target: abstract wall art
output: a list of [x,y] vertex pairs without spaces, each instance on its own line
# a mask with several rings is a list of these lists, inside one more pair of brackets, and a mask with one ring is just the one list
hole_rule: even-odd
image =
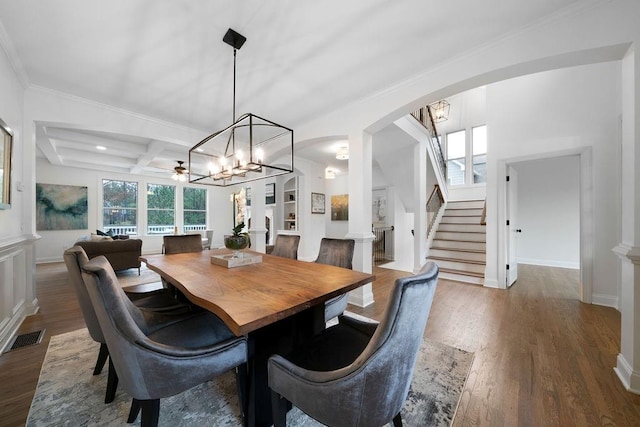
[[344,221],[348,220],[348,213],[349,197],[347,193],[342,195],[331,195],[331,221]]
[[87,220],[88,214],[88,187],[78,186],[47,184],[36,183],[36,210],[37,208],[36,226],[37,230],[79,230],[88,228]]

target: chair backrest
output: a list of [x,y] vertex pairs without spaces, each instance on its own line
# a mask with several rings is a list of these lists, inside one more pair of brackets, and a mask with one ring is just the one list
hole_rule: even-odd
[[184,235],[169,235],[163,236],[163,254],[170,254],[194,252],[200,252],[203,250],[202,245],[202,238],[201,234],[188,234]]
[[437,284],[438,268],[434,262],[428,262],[416,275],[397,279],[389,299],[384,316],[369,343],[361,355],[349,366],[367,379],[362,381],[363,392],[362,397],[363,407],[360,411],[360,425],[374,425],[376,420],[393,418],[401,409],[406,401],[415,365]]
[[[113,270],[104,256],[98,256],[84,265],[82,277],[104,334],[111,358],[118,374],[119,382],[130,396],[139,400],[158,399],[179,393],[205,381],[246,361],[246,341],[242,338],[225,339],[216,345],[206,344],[206,351],[196,338],[182,340],[183,345],[177,346],[155,341],[148,336],[157,332],[167,340],[177,339],[176,335],[188,334],[194,324],[188,321],[194,317],[179,318],[161,327],[160,332],[145,330],[145,319],[141,318],[142,312],[129,301],[121,287]],[[181,324],[186,326],[179,327],[163,333],[166,328]],[[193,348],[184,347],[184,342],[191,342]],[[207,317],[207,326],[214,331]],[[209,343],[210,337],[203,337]],[[236,363],[237,358],[242,360]]]
[[143,366],[143,362],[140,358],[140,352],[136,349],[137,345],[149,340],[140,328],[140,324],[145,324],[139,316],[143,316],[139,309],[130,302],[123,291],[113,270],[107,260],[102,255],[93,259],[84,265],[82,277],[104,334],[109,350],[109,354],[118,373],[119,381],[127,392],[137,399],[149,399],[147,385],[144,380],[145,373],[148,368]]
[[100,327],[98,319],[93,307],[88,293],[82,278],[82,269],[89,261],[89,260],[83,248],[78,245],[64,251],[64,261],[66,265],[71,283],[74,289],[79,302],[80,308],[88,330],[93,340],[100,343],[106,343],[104,336]]
[[322,238],[318,256],[315,262],[318,263],[336,266],[345,268],[352,269],[352,264],[355,242],[353,239],[344,239]]
[[273,250],[270,255],[278,256],[293,259],[298,259],[298,248],[300,239],[300,235],[283,235],[277,235]]
[[206,230],[205,234],[206,234],[207,241],[206,248],[209,249],[211,248],[213,236],[213,230]]

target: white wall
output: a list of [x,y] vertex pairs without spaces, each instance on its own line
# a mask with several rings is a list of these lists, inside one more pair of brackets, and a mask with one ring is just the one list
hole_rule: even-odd
[[[499,162],[519,161],[542,156],[551,153],[591,147],[593,159],[593,231],[594,253],[593,289],[594,299],[613,301],[617,298],[618,266],[616,257],[611,250],[617,244],[619,211],[618,152],[618,117],[621,111],[620,99],[621,63],[617,61],[549,71],[512,79],[487,86],[487,119],[489,144],[487,198],[498,209],[488,210],[487,227],[487,267],[506,264],[499,259],[498,242],[500,219],[498,215],[502,198],[499,193],[504,186],[497,178],[505,174],[499,170]],[[493,271],[489,278],[495,282],[500,273]]]
[[13,71],[4,51],[0,49],[0,95],[0,118],[13,130],[13,141],[11,201],[11,209],[0,210],[0,241],[17,237],[22,235],[22,212],[23,206],[22,193],[17,191],[17,183],[22,182],[23,166],[23,135],[22,128],[24,91]]
[[348,184],[348,174],[337,175],[335,179],[326,181],[326,204],[327,202],[325,218],[326,237],[335,238],[344,238],[348,232],[348,221],[333,221],[331,218],[331,196],[338,195],[347,194],[349,193]]
[[13,143],[11,179],[11,207],[0,211],[0,354],[9,342],[25,316],[35,313],[37,309],[37,299],[35,293],[35,281],[33,268],[34,260],[34,242],[37,236],[30,234],[30,227],[26,219],[30,217],[26,213],[25,200],[31,193],[21,191],[26,176],[30,171],[24,169],[29,162],[26,154],[23,127],[24,89],[16,75],[4,50],[0,48],[0,117],[13,132]]
[[565,156],[561,157],[517,163],[513,165],[518,174],[518,211],[516,227],[523,230],[518,234],[517,251],[517,259],[519,263],[579,269],[580,263],[580,179],[579,160],[577,156]]

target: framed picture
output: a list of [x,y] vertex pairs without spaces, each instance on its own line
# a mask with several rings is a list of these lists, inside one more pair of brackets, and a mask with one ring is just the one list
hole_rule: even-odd
[[265,194],[265,204],[269,205],[270,204],[275,204],[275,183],[268,183],[267,185],[266,183]]
[[36,183],[36,230],[80,230],[87,229],[88,205],[88,187],[82,186],[61,185]]
[[2,137],[0,141],[0,209],[9,209],[11,202],[11,167],[12,145],[13,134],[8,126],[0,119],[0,131]]
[[331,196],[331,221],[344,221],[348,220],[348,211],[349,197],[347,193],[342,195],[335,195]]
[[382,188],[380,189],[374,189],[372,195],[372,220],[374,227],[383,227],[386,225],[387,209],[387,188]]
[[325,214],[325,194],[321,193],[315,193],[311,192],[311,214]]

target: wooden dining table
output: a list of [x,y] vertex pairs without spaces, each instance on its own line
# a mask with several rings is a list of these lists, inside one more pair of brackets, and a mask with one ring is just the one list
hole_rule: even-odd
[[140,260],[174,286],[192,303],[212,312],[222,319],[236,336],[247,336],[249,347],[249,379],[250,383],[248,424],[252,426],[265,426],[272,425],[269,391],[267,380],[267,360],[273,353],[285,354],[324,327],[324,302],[373,281],[376,277],[371,274],[333,266],[284,258],[245,250],[244,256],[262,256],[262,262],[233,268],[224,267],[211,262],[211,256],[231,254],[228,249],[214,249],[200,252],[165,255],[142,255]]

